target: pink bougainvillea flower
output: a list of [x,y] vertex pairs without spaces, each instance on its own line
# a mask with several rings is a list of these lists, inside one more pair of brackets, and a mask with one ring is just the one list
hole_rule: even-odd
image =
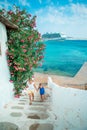
[[24,68],[21,70],[26,71],[26,69]]
[[23,52],[27,52],[27,50],[25,49],[23,49]]
[[38,57],[41,59],[45,57],[43,56]]
[[6,51],[6,55],[10,54],[9,53],[7,49]]
[[25,46],[21,46],[21,48],[25,48]]
[[19,69],[15,66],[14,65],[15,70],[17,70]]
[[8,64],[10,61],[11,60],[7,60]]
[[24,43],[24,40],[22,38],[21,42]]
[[8,14],[10,14],[10,15],[14,13],[10,10],[9,12],[8,10]]
[[15,96],[15,98],[19,98],[20,97],[17,93]]
[[8,66],[11,66],[11,64],[8,64]]
[[13,80],[9,80],[9,82],[13,83]]

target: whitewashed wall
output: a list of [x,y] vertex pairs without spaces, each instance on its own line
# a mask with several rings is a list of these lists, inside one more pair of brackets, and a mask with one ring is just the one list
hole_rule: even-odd
[[49,88],[50,86],[52,89],[52,107],[54,114],[55,112],[56,123],[58,123],[54,126],[56,126],[55,130],[59,129],[63,130],[67,129],[65,130],[87,130],[87,91],[83,90],[76,89],[72,88],[66,88],[55,84],[49,76],[48,81]]
[[7,47],[6,46],[7,37],[6,26],[5,28],[4,24],[0,23],[0,38],[1,48],[0,63],[0,107],[2,107],[3,106],[11,100],[13,96],[13,84],[9,82],[9,79],[10,75],[7,63],[6,56],[6,51]]

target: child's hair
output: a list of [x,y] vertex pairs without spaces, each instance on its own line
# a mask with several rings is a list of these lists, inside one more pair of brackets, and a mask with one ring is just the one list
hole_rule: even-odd
[[32,78],[27,79],[30,81],[32,81]]
[[43,84],[39,83],[39,87],[40,86]]

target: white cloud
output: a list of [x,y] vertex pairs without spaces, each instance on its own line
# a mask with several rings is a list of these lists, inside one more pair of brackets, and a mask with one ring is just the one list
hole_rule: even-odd
[[19,3],[21,3],[21,5],[26,6],[30,6],[30,3],[26,0],[19,0]]
[[36,14],[38,17],[37,22],[37,26],[39,30],[42,33],[47,32],[51,31],[49,32],[63,32],[69,36],[78,37],[86,37],[87,39],[87,25],[86,27],[87,19],[87,7],[86,5],[78,4],[72,4],[68,6],[56,7],[52,6],[46,7],[46,8],[42,10],[42,9],[36,12]]
[[81,17],[83,16],[87,16],[87,6],[82,4],[76,4],[78,5],[72,4],[72,8],[71,8],[74,14],[75,14]]

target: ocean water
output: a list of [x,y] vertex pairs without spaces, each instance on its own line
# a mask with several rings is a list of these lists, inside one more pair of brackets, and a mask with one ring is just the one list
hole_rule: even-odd
[[85,62],[87,62],[87,40],[66,40],[62,41],[56,40],[49,40],[44,42],[46,46],[44,57],[44,61],[42,66],[37,68],[36,71],[46,73],[55,74],[65,76],[71,76],[71,77],[75,76],[75,75],[79,70],[84,63]]

